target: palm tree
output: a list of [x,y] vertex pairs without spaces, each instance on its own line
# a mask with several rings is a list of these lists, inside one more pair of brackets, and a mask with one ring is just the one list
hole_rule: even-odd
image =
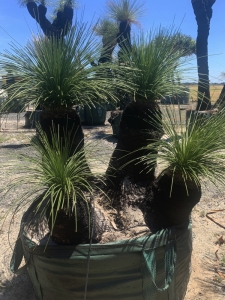
[[208,55],[208,39],[210,28],[210,23],[212,16],[212,7],[216,0],[191,0],[198,27],[198,32],[196,44],[196,50],[198,70],[198,79],[199,77],[198,86],[198,99],[197,110],[202,110],[211,109],[211,107],[209,81]]

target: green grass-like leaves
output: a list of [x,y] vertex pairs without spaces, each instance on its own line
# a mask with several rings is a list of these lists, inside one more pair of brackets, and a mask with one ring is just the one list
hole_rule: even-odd
[[139,1],[135,0],[115,0],[111,1],[107,1],[107,12],[109,16],[119,22],[123,21],[127,21],[130,23],[134,23],[138,24],[138,18],[142,16],[144,12],[144,3],[139,3]]
[[101,36],[102,37],[103,45],[107,45],[112,44],[116,45],[117,42],[116,39],[118,32],[119,31],[117,23],[106,18],[102,18],[104,19],[100,19],[98,23],[94,26],[94,31],[97,36]]
[[122,61],[126,62],[133,70],[132,76],[129,74],[130,79],[135,85],[135,100],[143,99],[153,101],[161,98],[166,95],[180,94],[183,90],[182,86],[178,84],[184,70],[181,66],[185,63],[180,58],[184,55],[186,50],[178,46],[179,38],[178,32],[172,28],[167,29],[159,28],[160,29],[153,30],[145,34],[141,32],[135,36],[132,44],[132,48],[129,53],[126,52],[122,54]]
[[[152,140],[146,148],[150,153],[141,159],[145,161],[147,169],[151,170],[156,159],[161,174],[168,173],[172,178],[172,182],[176,180],[182,181],[185,183],[188,193],[188,187],[193,183],[197,186],[201,186],[201,179],[207,179],[211,182],[216,185],[217,183],[224,184],[225,180],[225,174],[224,170],[225,166],[225,112],[224,110],[208,117],[197,112],[190,118],[185,126],[182,126],[182,120],[181,111],[178,109],[170,109],[168,108],[164,114],[163,123],[164,137],[159,141],[153,142]],[[152,150],[157,150],[159,154],[152,154]]]
[[[32,141],[33,151],[29,154],[24,155],[20,157],[21,161],[17,166],[13,164],[13,169],[18,168],[18,175],[5,189],[2,197],[6,197],[7,193],[14,191],[17,188],[23,186],[24,190],[16,199],[8,212],[15,213],[25,206],[32,203],[36,202],[36,212],[43,218],[49,207],[53,227],[56,219],[57,211],[63,208],[69,214],[74,213],[77,220],[76,209],[78,201],[84,201],[89,212],[89,207],[87,195],[90,196],[95,186],[91,179],[93,175],[87,163],[84,150],[75,151],[71,157],[70,145],[72,141],[72,137],[70,137],[69,133],[65,134],[64,145],[56,129],[52,133],[52,146],[49,142],[45,133],[39,128],[39,136]],[[75,230],[79,230],[76,225]]]
[[[20,80],[6,89],[9,96],[7,103],[2,107],[1,111],[6,111],[13,107],[13,100],[18,99],[23,107],[30,105],[37,107],[39,104],[52,109],[61,109],[70,108],[74,105],[80,105],[107,102],[116,102],[115,89],[121,89],[130,90],[130,84],[123,79],[123,75],[128,69],[114,64],[102,64],[99,66],[92,66],[91,62],[98,60],[102,48],[93,31],[93,26],[83,22],[76,21],[75,25],[63,40],[55,37],[47,38],[43,36],[39,36],[28,43],[26,47],[23,48],[13,43],[11,50],[1,54],[0,64],[3,68],[6,65],[20,74]],[[119,76],[119,81],[113,74]]]

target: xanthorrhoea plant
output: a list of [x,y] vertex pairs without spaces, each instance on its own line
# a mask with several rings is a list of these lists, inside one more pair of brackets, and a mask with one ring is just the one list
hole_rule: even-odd
[[[182,86],[178,83],[178,79],[182,78],[181,69],[183,61],[179,58],[183,56],[184,50],[177,47],[178,36],[176,31],[169,29],[159,29],[146,34],[141,33],[134,38],[130,52],[124,51],[122,57],[124,62],[134,71],[129,76],[129,80],[134,84],[134,92],[132,96],[133,100],[124,110],[120,124],[120,136],[115,150],[112,156],[111,164],[106,174],[115,176],[119,179],[116,175],[117,170],[129,160],[129,155],[124,155],[130,153],[130,159],[138,156],[136,150],[147,145],[151,134],[153,139],[160,138],[162,131],[160,118],[161,114],[157,100],[166,95],[178,94],[182,92]],[[120,170],[120,174],[123,178],[127,176],[136,180],[152,180],[154,177],[154,172],[147,173],[141,172],[143,168],[142,164],[134,165],[129,164],[127,167]],[[146,122],[147,117],[157,120],[157,124]]]
[[[140,3],[136,0],[112,0],[114,1],[109,1],[107,4],[107,12],[110,18],[114,19],[115,20],[119,23],[119,31],[117,35],[117,42],[122,51],[130,51],[131,45],[131,23],[138,24],[138,20],[141,15],[142,15],[144,11],[144,7],[143,3]],[[121,52],[119,51],[118,55],[120,60],[122,60],[121,56]]]
[[[24,47],[14,44],[11,45],[11,50],[1,53],[1,66],[8,65],[14,70],[19,72],[21,76],[21,80],[8,88],[9,99],[6,105],[1,110],[6,110],[10,105],[12,100],[18,98],[24,106],[31,105],[35,107],[39,105],[49,109],[68,109],[75,105],[93,104],[94,101],[99,103],[109,101],[115,101],[116,99],[114,92],[116,88],[129,89],[129,84],[122,80],[127,70],[114,64],[110,64],[106,66],[101,66],[95,67],[90,65],[90,62],[98,58],[100,53],[101,46],[94,35],[91,25],[77,21],[75,25],[63,41],[53,37],[47,39],[41,35],[35,38]],[[117,73],[121,80],[115,78],[108,78],[106,71],[108,67]]]
[[224,165],[225,167],[225,145],[224,140],[225,118],[225,111],[223,110],[210,117],[205,116],[197,113],[188,121],[186,125],[182,125],[183,119],[179,108],[174,110],[166,109],[162,123],[165,136],[161,139],[157,141],[149,141],[149,145],[145,148],[146,152],[141,159],[147,171],[153,170],[156,159],[160,173],[153,185],[152,192],[147,205],[151,213],[157,215],[158,225],[160,228],[178,224],[187,223],[192,209],[199,201],[201,196],[201,186],[202,180],[207,180],[214,184],[224,184],[225,180]]
[[103,51],[102,49],[101,55],[98,61],[100,63],[104,63],[112,60],[112,53],[117,43],[117,36],[119,28],[118,27],[117,23],[106,18],[102,18],[104,19],[100,19],[98,23],[94,26],[94,31],[96,35],[102,37]]
[[51,235],[55,241],[62,244],[66,243],[77,244],[84,242],[88,242],[90,231],[90,210],[91,206],[90,199],[95,185],[93,179],[93,174],[87,164],[83,149],[79,151],[75,151],[71,156],[70,146],[72,137],[65,132],[64,144],[56,128],[52,133],[52,143],[51,145],[45,133],[39,130],[39,137],[34,139],[32,143],[33,150],[28,154],[20,156],[17,166],[14,161],[12,166],[15,171],[18,166],[18,176],[10,182],[5,191],[5,195],[16,188],[23,186],[23,192],[15,199],[10,211],[16,213],[22,208],[33,203],[34,214],[37,218],[38,222],[42,222],[44,218],[47,218]]
[[[123,79],[124,75],[128,68],[120,66],[110,63],[98,66],[92,66],[90,62],[98,60],[102,48],[92,29],[93,25],[77,21],[74,26],[63,40],[53,36],[47,38],[41,35],[29,42],[26,46],[22,48],[18,45],[13,44],[10,50],[1,54],[1,65],[7,65],[21,74],[21,80],[10,86],[7,90],[9,97],[8,101],[1,107],[1,111],[8,111],[13,105],[13,99],[18,99],[24,108],[30,104],[35,108],[40,106],[44,109],[40,116],[41,127],[50,136],[50,129],[52,122],[57,126],[62,128],[61,133],[62,137],[66,126],[70,123],[78,139],[75,148],[83,139],[83,134],[81,128],[79,117],[74,109],[72,109],[73,105],[90,105],[95,103],[116,102],[117,98],[115,93],[115,89],[130,90],[131,86],[128,81]],[[110,77],[108,70],[111,70]],[[114,72],[115,76],[111,77]]]
[[[49,1],[43,0],[36,1],[32,0],[19,0],[20,6],[27,6],[28,11],[30,14],[39,24],[44,34],[49,37],[54,36],[58,38],[62,38],[67,34],[69,29],[72,25],[73,15],[73,8],[76,7],[76,0],[60,0],[56,1],[56,8],[54,11],[53,24],[48,20],[46,16],[47,12],[47,7],[46,7],[48,3],[53,4]],[[37,1],[39,5],[36,4]]]

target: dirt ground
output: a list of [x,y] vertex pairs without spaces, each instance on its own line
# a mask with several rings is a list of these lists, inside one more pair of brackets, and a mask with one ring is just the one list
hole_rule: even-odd
[[[218,189],[205,182],[203,184],[203,194],[200,202],[194,209],[192,213],[193,237],[192,272],[185,300],[221,300],[225,299],[225,203],[224,199],[225,195],[225,188]],[[23,210],[13,218],[13,222],[9,231],[9,219],[6,220],[5,225],[1,228],[0,233],[1,244],[0,247],[0,300],[35,300],[33,289],[29,277],[27,273],[16,276],[10,271],[9,266],[13,247],[17,237],[21,218]],[[12,175],[1,166],[10,159],[15,158],[17,154],[29,152],[29,140],[35,133],[35,129],[23,129],[24,119],[22,114],[18,124],[15,116],[8,120],[6,124],[2,121],[2,131],[0,131],[0,188],[9,182]],[[116,144],[116,140],[112,135],[112,131],[110,125],[106,122],[106,126],[84,128],[85,137],[89,140],[93,139],[100,149],[90,152],[89,158],[92,164],[92,168],[100,172],[104,172],[110,155]],[[0,199],[0,220],[9,207],[17,191],[15,191],[6,199]],[[94,162],[93,158],[95,157],[98,152],[98,163]],[[213,214],[208,214],[214,210],[221,210]],[[207,217],[214,218],[214,222]]]

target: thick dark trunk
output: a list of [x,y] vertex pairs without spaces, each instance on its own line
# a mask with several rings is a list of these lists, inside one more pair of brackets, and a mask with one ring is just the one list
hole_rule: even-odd
[[49,36],[54,36],[58,38],[65,36],[68,32],[68,29],[71,27],[72,23],[73,15],[73,11],[72,7],[66,6],[64,6],[63,11],[59,11],[57,12],[57,16],[52,24],[50,22],[46,17],[47,9],[44,5],[40,4],[39,6],[34,2],[29,2],[28,1],[27,6],[28,11],[33,18],[38,22],[42,30],[46,36],[51,37]]
[[162,132],[160,121],[161,113],[160,109],[157,103],[153,101],[141,101],[135,102],[133,101],[127,106],[123,112],[120,124],[120,133],[117,145],[112,155],[109,166],[105,174],[111,179],[115,186],[115,187],[122,182],[125,177],[127,177],[134,182],[146,181],[150,181],[154,180],[154,168],[150,173],[146,168],[146,164],[139,158],[146,155],[147,151],[141,148],[147,146],[150,142],[150,140],[157,140],[161,138]]
[[198,97],[197,110],[204,110],[211,109],[210,92],[209,78],[208,57],[208,46],[209,26],[206,24],[199,24],[198,27],[198,35],[196,43],[197,64],[198,66],[198,79],[199,77],[198,86]]
[[62,140],[62,145],[65,146],[65,138],[69,139],[70,149],[70,157],[76,152],[83,149],[84,143],[84,136],[83,131],[81,125],[80,119],[76,111],[71,109],[71,110],[58,111],[56,110],[43,110],[40,115],[40,126],[47,136],[49,142],[52,144],[52,131],[59,135]]
[[212,15],[212,5],[214,4],[215,0],[208,1],[204,0],[192,0],[192,4],[193,8],[195,14],[198,27],[198,32],[196,44],[196,50],[198,70],[198,97],[197,110],[207,110],[211,109],[210,92],[209,79],[208,56],[208,39],[210,28],[210,22]]
[[125,20],[126,21],[121,21],[119,25],[119,32],[117,36],[117,42],[121,50],[119,51],[118,56],[120,62],[122,59],[123,53],[128,52],[130,51],[131,47],[131,40],[130,35],[131,31],[131,27],[129,22]]
[[109,44],[107,45],[103,45],[103,50],[100,57],[98,61],[98,63],[102,63],[111,62],[112,60],[112,54],[114,49],[116,45],[117,44]]
[[188,189],[188,195],[184,182],[181,180],[174,180],[172,191],[171,194],[171,187],[172,177],[165,174],[158,177],[154,182],[152,187],[149,187],[149,191],[147,194],[145,213],[145,217],[146,223],[152,231],[156,231],[173,226],[179,226],[183,225],[186,226],[189,222],[190,215],[193,208],[200,200],[201,196],[201,189],[193,183],[187,183]]

